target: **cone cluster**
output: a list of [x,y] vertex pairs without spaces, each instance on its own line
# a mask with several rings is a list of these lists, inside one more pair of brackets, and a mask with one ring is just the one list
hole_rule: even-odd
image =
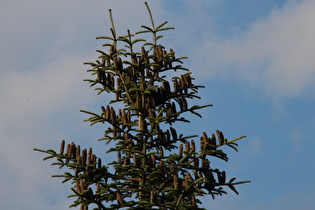
[[[188,131],[187,137],[172,125],[178,122],[190,123],[185,114],[191,113],[201,117],[197,111],[212,105],[191,105],[189,99],[201,99],[198,95],[198,89],[204,87],[195,85],[190,72],[167,78],[167,71],[188,70],[180,65],[185,57],[176,58],[173,50],[166,51],[164,47],[156,42],[162,37],[159,32],[174,28],[164,26],[167,21],[155,27],[149,7],[146,3],[151,19],[152,27],[142,26],[143,30],[131,35],[129,30],[127,36],[117,36],[110,11],[112,37],[97,37],[109,41],[102,46],[107,47],[106,52],[98,50],[101,54],[95,62],[84,63],[92,67],[88,70],[95,78],[86,80],[92,86],[96,85],[97,94],[106,93],[111,94],[108,105],[101,106],[101,114],[80,110],[91,116],[87,119],[92,125],[99,123],[106,124],[104,138],[98,139],[112,145],[104,149],[107,153],[114,152],[118,159],[108,163],[110,171],[92,151],[92,148],[83,150],[73,142],[66,145],[64,139],[61,143],[59,154],[52,150],[37,150],[50,155],[44,159],[57,158],[55,165],[65,166],[75,172],[55,176],[65,178],[64,182],[71,180],[75,186],[71,188],[74,194],[69,196],[78,198],[71,207],[81,206],[81,210],[87,210],[89,204],[95,204],[100,209],[160,209],[199,209],[197,197],[208,193],[212,195],[222,195],[224,184],[237,193],[233,186],[241,182],[233,183],[235,178],[226,183],[226,172],[210,168],[209,156],[227,161],[227,156],[219,147],[225,145],[233,147],[237,152],[235,140],[227,141],[222,132],[218,130],[210,137],[204,132],[200,139],[200,151],[196,147],[198,143],[191,139],[197,136]],[[136,34],[147,33],[154,36],[152,42],[148,42],[142,39],[134,39]],[[143,42],[140,53],[135,51],[134,43]],[[117,102],[124,105],[124,109],[115,109]],[[173,150],[177,148],[179,142],[178,154]],[[117,46],[125,46],[118,50]]]
[[[64,156],[67,164],[72,163],[74,163],[75,167],[75,173],[73,177],[78,178],[81,172],[82,173],[84,177],[85,175],[88,177],[93,176],[92,171],[97,168],[102,168],[102,166],[101,159],[96,157],[96,155],[92,153],[92,148],[90,148],[88,152],[84,148],[81,152],[80,149],[80,145],[76,146],[73,141],[72,143],[67,145],[67,147],[66,151],[64,151],[65,147],[65,140],[62,140],[60,148],[60,155]],[[82,178],[84,179],[78,179],[75,183],[76,190],[80,195],[81,193],[81,200],[85,199],[89,199],[92,200],[93,198],[93,191],[91,187],[88,187],[90,183],[90,179],[86,179]],[[89,206],[87,206],[82,203],[81,205],[81,209],[87,210]],[[96,193],[100,191],[100,187],[99,183],[95,184],[97,185]]]

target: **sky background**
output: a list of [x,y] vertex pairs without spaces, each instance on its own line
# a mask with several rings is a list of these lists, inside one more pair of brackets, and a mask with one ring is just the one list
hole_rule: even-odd
[[[212,166],[227,170],[229,178],[235,177],[239,180],[251,180],[252,183],[238,186],[239,196],[227,189],[228,195],[213,200],[210,196],[202,199],[204,207],[208,209],[261,210],[294,209],[315,209],[315,180],[314,149],[315,143],[315,0],[202,0],[198,1],[180,0],[148,1],[157,24],[167,20],[176,30],[165,32],[162,44],[175,50],[177,56],[189,56],[184,65],[192,71],[197,83],[207,87],[200,92],[201,97],[200,104],[214,104],[211,108],[202,111],[203,118],[191,117],[191,124],[178,127],[185,134],[200,134],[204,131],[211,133],[219,128],[229,140],[244,135],[248,137],[239,142],[239,153],[226,149],[230,159],[228,163],[214,161]],[[98,156],[104,157],[104,144],[96,141],[103,136],[104,126],[100,125],[91,127],[83,121],[87,116],[78,111],[82,109],[98,112],[108,99],[105,95],[98,96],[83,79],[91,77],[82,62],[94,61],[98,55],[94,50],[101,49],[102,41],[94,40],[96,36],[109,35],[109,20],[108,9],[112,8],[117,32],[124,36],[127,28],[134,32],[140,29],[140,25],[149,25],[149,18],[143,1],[75,0],[57,0],[53,1],[33,0],[0,0],[0,191],[0,209],[18,210],[23,209],[67,209],[73,200],[65,198],[71,193],[70,184],[61,184],[62,179],[50,177],[61,172],[55,167],[50,167],[51,161],[42,162],[44,155],[33,151],[33,147],[58,150],[62,138],[68,143],[73,141],[83,147],[92,147]]]

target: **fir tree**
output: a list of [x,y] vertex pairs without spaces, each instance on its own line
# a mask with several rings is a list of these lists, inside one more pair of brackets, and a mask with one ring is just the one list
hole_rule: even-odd
[[[111,37],[106,36],[96,38],[105,40],[104,51],[96,50],[101,54],[95,62],[84,63],[92,67],[87,71],[92,73],[95,79],[87,79],[91,86],[95,86],[99,94],[114,94],[115,98],[106,105],[100,106],[100,114],[82,110],[80,111],[91,115],[87,120],[92,124],[103,123],[108,125],[104,137],[99,141],[105,141],[107,145],[113,140],[114,144],[106,153],[117,153],[117,160],[106,165],[92,152],[92,148],[81,150],[80,145],[68,144],[65,152],[65,140],[61,144],[60,151],[35,149],[35,150],[49,154],[44,160],[52,158],[57,160],[51,165],[58,165],[71,170],[62,175],[54,175],[54,177],[63,177],[65,182],[72,180],[72,188],[73,194],[68,197],[77,197],[71,207],[80,206],[84,210],[91,204],[95,204],[100,209],[201,209],[198,197],[210,194],[214,199],[216,195],[227,194],[223,188],[225,185],[238,194],[235,186],[249,181],[236,182],[234,178],[227,180],[226,172],[218,169],[213,169],[210,164],[210,158],[216,158],[228,161],[227,155],[221,148],[227,146],[237,151],[237,141],[245,136],[230,140],[224,137],[223,133],[217,129],[216,135],[203,132],[200,138],[200,142],[196,142],[197,135],[185,136],[175,129],[175,123],[180,122],[191,122],[182,114],[189,113],[202,117],[197,111],[212,105],[190,105],[193,99],[201,99],[198,95],[198,89],[204,87],[195,84],[190,71],[182,66],[184,57],[177,57],[172,49],[168,50],[158,42],[163,36],[159,33],[173,27],[165,27],[167,21],[155,27],[150,9],[145,2],[151,21],[151,27],[142,26],[142,30],[132,35],[128,29],[126,36],[117,36],[110,9],[111,29]],[[153,36],[152,43],[135,37],[147,32]],[[170,71],[185,72],[169,79]],[[120,103],[124,105],[123,109],[115,109],[115,103]],[[138,52],[136,46],[140,44]]]

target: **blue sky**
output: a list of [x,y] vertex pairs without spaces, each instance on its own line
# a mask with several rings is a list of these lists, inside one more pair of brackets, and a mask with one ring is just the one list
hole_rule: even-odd
[[[210,108],[202,111],[203,119],[192,117],[190,125],[179,125],[184,134],[200,134],[204,131],[210,133],[219,128],[229,140],[242,135],[248,136],[239,142],[239,153],[227,149],[230,159],[228,163],[213,161],[213,167],[224,168],[230,177],[236,177],[240,180],[251,180],[252,183],[239,186],[239,196],[228,190],[228,195],[213,200],[209,197],[203,198],[203,206],[208,209],[260,210],[269,209],[314,209],[315,182],[313,178],[315,174],[314,159],[315,114],[314,110],[315,100],[315,0],[238,0],[207,0],[199,1],[179,0],[169,1],[148,1],[157,23],[167,20],[176,30],[165,33],[164,45],[175,50],[177,55],[190,57],[185,64],[193,73],[197,83],[207,86],[200,93],[202,99],[197,103],[214,105]],[[52,1],[33,0],[25,1],[0,1],[0,146],[0,209],[67,209],[72,201],[66,198],[71,192],[68,185],[62,184],[60,179],[51,179],[51,175],[58,173],[58,169],[50,166],[50,162],[42,162],[43,155],[33,152],[33,147],[58,149],[61,140],[74,141],[84,147],[93,147],[95,152],[101,156],[104,151],[103,144],[96,141],[103,136],[104,127],[100,126],[91,127],[82,121],[87,117],[79,112],[80,108],[95,111],[106,102],[106,96],[97,96],[82,79],[89,77],[83,62],[96,60],[97,54],[94,50],[100,49],[102,42],[95,40],[96,36],[109,34],[108,8],[112,8],[118,32],[124,33],[129,28],[133,31],[138,30],[140,25],[149,24],[149,19],[143,1],[107,1],[103,0],[87,1],[82,0]]]

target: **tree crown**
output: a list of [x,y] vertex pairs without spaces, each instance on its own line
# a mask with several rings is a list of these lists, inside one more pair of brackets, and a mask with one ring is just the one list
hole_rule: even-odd
[[[107,41],[103,46],[105,50],[97,50],[100,55],[96,61],[85,63],[91,67],[88,71],[93,75],[94,79],[86,79],[100,94],[104,93],[116,96],[100,109],[100,114],[83,110],[81,112],[91,115],[87,120],[90,124],[103,123],[108,125],[104,137],[99,141],[105,141],[107,145],[114,140],[114,146],[108,149],[106,153],[117,152],[117,160],[103,166],[101,159],[91,152],[93,148],[81,150],[80,145],[68,144],[65,152],[65,140],[62,141],[60,151],[34,149],[50,155],[43,159],[57,158],[53,165],[64,166],[73,171],[54,177],[63,177],[65,182],[70,180],[76,185],[70,189],[75,193],[69,196],[77,198],[71,206],[81,205],[81,209],[87,209],[90,204],[95,204],[98,209],[201,209],[198,197],[208,194],[212,196],[226,194],[222,186],[227,186],[236,193],[235,185],[245,183],[249,181],[236,182],[234,177],[227,182],[225,171],[211,168],[209,158],[217,158],[227,161],[228,157],[221,147],[226,146],[230,147],[237,151],[237,141],[245,136],[230,140],[224,137],[223,133],[217,129],[216,136],[212,134],[208,136],[204,131],[197,143],[193,139],[199,135],[184,136],[175,129],[174,125],[178,122],[190,123],[183,113],[190,113],[202,117],[197,111],[212,105],[190,105],[191,99],[201,99],[198,95],[198,89],[204,87],[195,84],[190,71],[182,66],[184,57],[177,57],[172,49],[167,50],[159,42],[162,37],[161,32],[175,28],[166,26],[167,21],[155,26],[150,9],[145,2],[151,21],[151,26],[141,26],[143,30],[133,34],[128,30],[125,36],[117,36],[110,9],[111,29],[111,36],[104,36],[96,38]],[[152,43],[137,37],[144,33],[151,34],[153,38]],[[177,72],[185,72],[168,79],[170,72]],[[122,103],[124,108],[115,110],[115,103]],[[141,47],[137,50],[139,43]]]

